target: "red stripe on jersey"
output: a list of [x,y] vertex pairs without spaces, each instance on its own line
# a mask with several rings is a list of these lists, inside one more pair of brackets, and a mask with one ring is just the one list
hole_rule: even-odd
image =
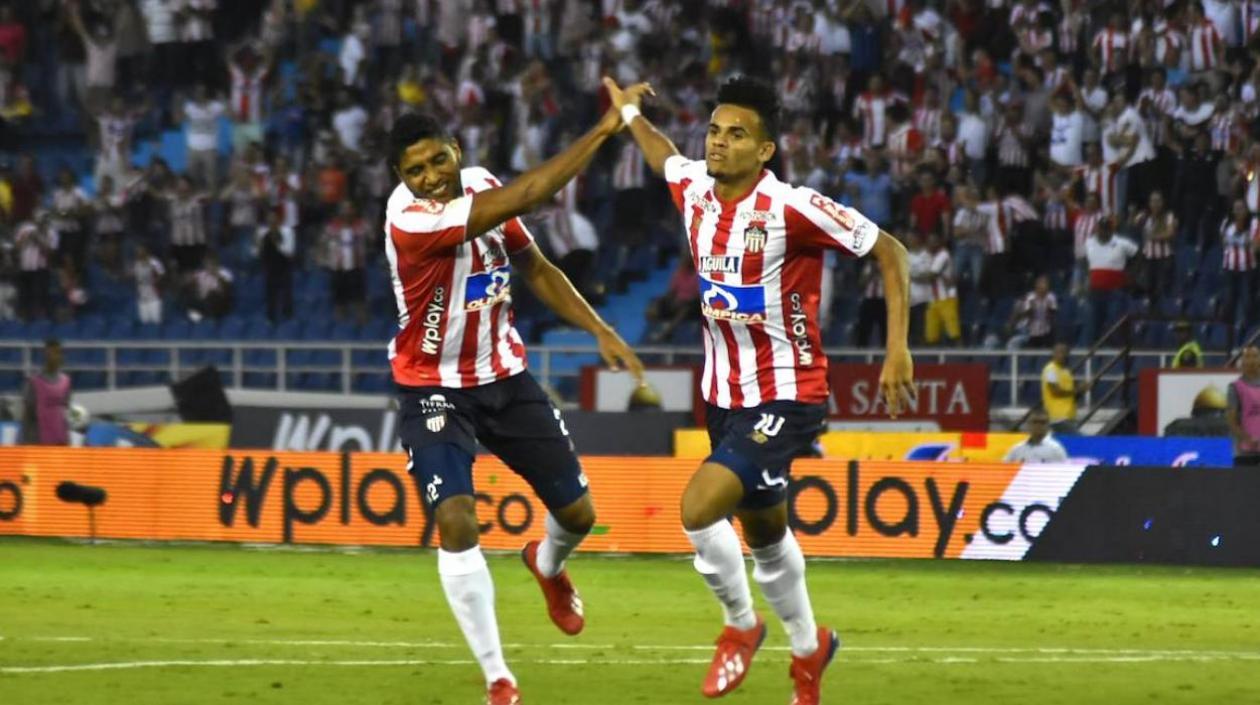
[[[801,294],[801,303],[806,316],[807,338],[814,351],[821,351],[821,336],[817,325],[823,260],[820,252],[815,249],[789,249],[785,257],[782,276],[782,314],[789,331],[792,312],[791,299],[793,293]],[[804,403],[822,403],[826,401],[828,392],[826,357],[819,352],[815,357],[815,365],[807,368],[797,365],[794,371],[796,378],[797,392],[796,399]]]
[[684,193],[691,183],[691,180],[684,178],[678,184],[668,183],[671,194],[671,197],[677,209],[682,210],[684,203]]
[[500,379],[505,375],[506,369],[499,345],[499,320],[502,314],[502,307],[508,304],[501,302],[490,308],[487,312],[490,323],[490,339],[491,343],[490,356],[491,369],[495,379]]
[[[479,339],[480,317],[490,311],[488,309],[466,310],[464,315],[465,321],[459,357],[458,370],[463,386],[474,386],[478,383],[476,367],[479,350]],[[470,242],[470,274],[478,273],[484,271],[481,243],[475,240]],[[495,342],[491,339],[492,347]]]
[[[449,262],[442,268],[425,267],[398,243],[399,237],[416,237],[391,225],[391,236],[397,256],[398,273],[401,281],[407,284],[403,290],[408,325],[395,336],[395,351],[407,351],[407,355],[396,355],[392,362],[395,378],[401,384],[409,386],[422,386],[440,383],[439,365],[427,360],[440,360],[442,348],[441,341],[437,341],[436,352],[431,354],[425,352],[424,335],[426,328],[442,332],[446,331],[453,267]],[[436,325],[426,325],[426,316],[429,305],[435,299],[439,287],[443,290]],[[399,367],[407,360],[412,362],[405,368]]]
[[[777,387],[775,383],[773,364],[773,344],[763,325],[749,325],[747,329],[755,349],[761,404],[777,398]],[[743,284],[761,284],[765,257],[765,243],[755,252],[750,252],[746,244],[743,265]],[[763,193],[758,193],[755,198],[754,209],[759,212],[769,212],[772,203],[771,198]],[[756,227],[765,230],[765,219],[750,221],[748,228]],[[790,319],[785,319],[785,323],[790,331]]]
[[[713,322],[721,332],[726,345],[726,350],[730,368],[727,380],[731,390],[731,404],[733,408],[742,408],[744,396],[740,382],[742,378],[737,344],[732,326],[729,322],[718,320]],[[727,253],[736,208],[743,198],[722,204],[711,248],[712,256],[721,256]],[[714,272],[709,275],[715,282],[723,282],[726,276],[721,272]]]

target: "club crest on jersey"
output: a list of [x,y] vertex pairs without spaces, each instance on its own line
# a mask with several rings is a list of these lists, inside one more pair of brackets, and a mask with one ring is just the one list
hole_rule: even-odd
[[476,311],[488,308],[502,302],[510,302],[511,298],[510,289],[510,267],[502,267],[494,270],[467,275],[465,282],[465,311]]
[[745,251],[751,254],[755,254],[761,252],[765,247],[767,236],[766,230],[762,227],[755,225],[746,228],[744,235],[745,243]]
[[483,248],[482,253],[483,269],[487,271],[494,270],[507,260],[507,256],[500,240],[487,238],[482,242]]
[[764,289],[759,286],[739,286],[716,283],[700,276],[701,307],[703,314],[710,319],[737,322],[748,324],[760,324],[766,321],[766,306]]
[[439,414],[427,417],[425,421],[426,428],[433,433],[439,433],[444,427],[446,423],[446,413],[439,413]]
[[720,256],[701,256],[699,259],[698,273],[704,274],[716,272],[724,274],[734,274],[740,271],[741,265],[739,256],[733,256],[724,255]]

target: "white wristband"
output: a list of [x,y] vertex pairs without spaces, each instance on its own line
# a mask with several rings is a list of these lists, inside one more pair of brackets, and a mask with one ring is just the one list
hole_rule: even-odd
[[623,121],[628,127],[635,118],[642,115],[638,107],[632,104],[626,104],[619,110]]

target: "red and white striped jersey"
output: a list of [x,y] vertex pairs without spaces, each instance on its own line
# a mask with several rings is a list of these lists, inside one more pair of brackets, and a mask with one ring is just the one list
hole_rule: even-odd
[[1103,73],[1112,73],[1127,66],[1128,60],[1128,37],[1125,31],[1118,29],[1103,28],[1095,36],[1092,43],[1092,48],[1099,53]]
[[325,255],[328,268],[334,271],[355,271],[363,268],[366,261],[366,242],[369,231],[367,224],[362,218],[348,220],[336,217],[324,226],[324,237]]
[[1027,220],[1034,220],[1038,218],[1036,211],[1021,197],[1011,195],[999,201],[982,202],[975,209],[987,218],[987,232],[988,236],[985,246],[985,254],[998,254],[1006,252],[1014,225]]
[[1105,215],[1100,211],[1089,211],[1081,210],[1074,214],[1072,227],[1074,236],[1074,256],[1078,259],[1086,258],[1086,243],[1097,231],[1100,219]]
[[1185,35],[1164,23],[1156,23],[1154,39],[1155,49],[1155,61],[1162,66],[1168,66],[1180,58],[1180,53],[1187,41]]
[[512,321],[509,256],[530,247],[534,236],[515,218],[466,243],[466,228],[474,193],[500,186],[494,176],[485,168],[471,167],[460,170],[465,195],[446,203],[416,198],[404,184],[398,184],[388,200],[385,227],[385,246],[399,318],[400,331],[388,346],[394,379],[399,385],[465,388],[487,384],[522,372],[526,367],[525,346]]
[[626,190],[645,187],[646,183],[645,162],[642,153],[633,141],[625,141],[618,154],[612,177],[612,187],[617,190]]
[[1078,172],[1084,183],[1086,192],[1097,194],[1099,198],[1102,212],[1114,214],[1117,203],[1117,176],[1123,165],[1119,164],[1104,164],[1097,167],[1091,166],[1078,167]]
[[1035,337],[1048,335],[1053,332],[1054,320],[1057,310],[1057,300],[1053,292],[1048,292],[1043,298],[1034,291],[1029,293],[1017,304],[1019,313],[1026,315],[1021,324],[1026,330],[1029,335]]
[[1188,33],[1188,41],[1190,53],[1189,62],[1190,70],[1196,72],[1216,69],[1221,59],[1220,52],[1222,39],[1214,24],[1205,18],[1201,23],[1190,27]]
[[874,94],[870,92],[864,92],[856,98],[853,108],[854,116],[862,121],[863,131],[863,146],[868,147],[883,146],[887,135],[886,109],[891,105],[891,94]]
[[909,123],[904,123],[888,137],[888,158],[890,159],[891,173],[894,178],[904,178],[912,175],[923,151],[924,143],[922,134]]
[[1152,140],[1153,145],[1158,146],[1163,145],[1167,140],[1166,128],[1164,118],[1171,116],[1178,103],[1176,95],[1171,89],[1165,88],[1159,92],[1152,88],[1145,88],[1139,96],[1138,104],[1144,106],[1142,116]]
[[1244,131],[1233,110],[1228,110],[1215,114],[1209,121],[1210,128],[1211,146],[1213,150],[1221,151],[1231,154],[1236,154],[1241,146]]
[[1252,217],[1246,227],[1238,227],[1232,218],[1227,218],[1221,225],[1222,246],[1222,269],[1226,271],[1250,271],[1256,269],[1256,255],[1255,250],[1260,240],[1260,219]]
[[1046,70],[1043,84],[1047,91],[1052,94],[1064,87],[1070,85],[1072,78],[1071,72],[1067,67],[1061,66],[1057,66],[1052,70]]
[[1060,200],[1047,200],[1042,207],[1043,212],[1042,217],[1042,225],[1049,231],[1068,231],[1068,210],[1066,204]]
[[1158,231],[1172,229],[1175,234],[1176,224],[1176,216],[1168,210],[1160,217],[1153,217],[1149,211],[1145,211],[1138,216],[1137,224],[1142,236],[1143,250],[1144,256],[1149,259],[1167,259],[1173,256],[1172,242],[1168,240],[1156,240],[1155,236]]
[[935,144],[940,138],[940,125],[942,113],[941,108],[929,108],[925,106],[915,109],[913,119],[913,125],[923,136],[929,144]]
[[253,123],[262,121],[263,113],[263,90],[268,71],[266,67],[261,65],[251,70],[247,70],[233,62],[229,67],[231,78],[231,117],[237,122]]
[[937,252],[932,254],[930,269],[934,277],[930,286],[932,302],[957,298],[957,289],[953,281],[954,268],[951,256],[947,249],[943,248]]
[[787,185],[767,170],[746,196],[725,203],[718,198],[704,163],[676,155],[665,161],[665,175],[676,207],[682,212],[700,283],[706,362],[701,381],[702,394],[709,403],[722,408],[748,408],[775,400],[792,400],[820,404],[828,399],[827,365],[818,324],[825,250],[834,249],[855,257],[868,254],[879,236],[879,229],[858,211],[842,206],[811,189]]
[[1017,168],[1027,168],[1030,162],[1027,144],[1033,138],[1032,127],[1022,120],[1015,124],[1004,118],[1000,122],[993,136],[998,148],[998,162],[1001,166]]

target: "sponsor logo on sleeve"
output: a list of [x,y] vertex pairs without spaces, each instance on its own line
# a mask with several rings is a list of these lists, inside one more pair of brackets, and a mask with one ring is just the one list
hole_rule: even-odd
[[841,206],[830,199],[817,193],[813,193],[810,198],[810,204],[818,210],[826,215],[848,232],[854,230],[856,224],[854,218]]

